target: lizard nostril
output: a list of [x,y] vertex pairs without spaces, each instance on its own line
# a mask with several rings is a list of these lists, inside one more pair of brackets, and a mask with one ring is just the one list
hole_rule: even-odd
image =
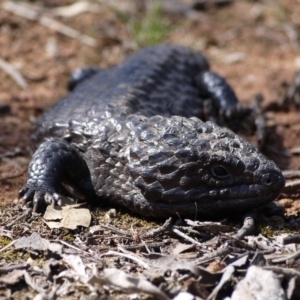
[[269,173],[262,175],[261,183],[266,186],[274,186],[274,188],[277,187],[278,183],[281,187],[281,184],[279,184],[281,181],[282,176],[279,174]]
[[270,174],[264,174],[262,177],[261,183],[264,185],[271,186],[269,185],[276,184],[276,176],[273,176],[275,175],[268,173]]

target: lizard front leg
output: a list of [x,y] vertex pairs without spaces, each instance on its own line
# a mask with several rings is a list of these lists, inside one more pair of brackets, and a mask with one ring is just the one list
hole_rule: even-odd
[[19,191],[19,194],[22,198],[24,203],[33,202],[34,211],[38,210],[42,203],[54,203],[59,199],[60,193],[64,190],[62,183],[66,182],[75,188],[86,196],[93,196],[94,192],[90,174],[87,164],[77,149],[76,149],[65,141],[56,138],[52,138],[43,142],[36,151],[29,165],[27,177],[27,182],[23,188]]

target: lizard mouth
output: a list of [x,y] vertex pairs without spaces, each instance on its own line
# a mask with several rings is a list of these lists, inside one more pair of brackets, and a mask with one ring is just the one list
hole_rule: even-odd
[[206,199],[202,202],[197,204],[197,211],[202,214],[206,215],[214,213],[233,212],[245,211],[250,209],[255,208],[274,200],[278,197],[278,192],[274,192],[266,195],[257,195],[252,197],[250,196],[241,198],[221,199],[216,199],[214,200],[210,199]]
[[185,205],[193,206],[194,211],[204,216],[219,215],[234,215],[235,213],[244,212],[263,205],[276,199],[280,193],[285,184],[285,180],[280,172],[269,173],[261,174],[260,178],[257,183],[237,185],[226,188],[213,189],[208,192],[198,194],[198,198],[194,193],[194,199],[190,199],[189,203],[186,202]]
[[208,198],[208,197],[189,202],[181,203],[168,203],[162,202],[150,203],[153,210],[153,214],[149,214],[157,217],[164,217],[167,215],[185,215],[194,216],[196,215],[201,218],[214,217],[218,218],[227,216],[235,216],[236,214],[243,213],[263,205],[277,198],[279,194],[277,190],[276,192],[263,195],[250,196],[241,198],[241,197],[226,199],[219,199],[221,198],[214,199]]

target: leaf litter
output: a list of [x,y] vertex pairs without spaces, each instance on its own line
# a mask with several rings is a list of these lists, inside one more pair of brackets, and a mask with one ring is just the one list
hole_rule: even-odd
[[[27,294],[33,292],[43,298],[50,288],[54,299],[61,299],[66,292],[79,299],[83,295],[96,298],[103,294],[110,295],[111,299],[122,299],[124,293],[133,296],[139,294],[142,299],[224,299],[256,299],[251,297],[275,299],[292,299],[299,292],[300,273],[287,268],[297,257],[299,250],[298,244],[283,244],[287,234],[270,238],[259,235],[247,236],[241,240],[234,237],[237,228],[224,220],[220,222],[205,222],[186,220],[184,226],[171,219],[162,224],[156,224],[154,228],[137,230],[134,226],[127,231],[117,227],[120,219],[126,217],[135,225],[135,217],[117,214],[108,225],[104,212],[96,216],[92,212],[91,228],[78,224],[74,230],[61,227],[51,228],[37,216],[29,215],[9,227],[2,225],[1,232],[6,231],[14,242],[4,251],[0,251],[2,257],[11,258],[11,262],[4,267],[0,267],[0,296],[9,288],[12,293],[18,284],[27,285]],[[173,234],[173,226],[181,231],[183,235],[190,236],[191,240]],[[139,231],[135,237],[129,230]],[[55,213],[53,218],[57,219],[61,215]],[[11,211],[19,209],[13,206]],[[13,218],[8,209],[7,214]],[[220,233],[215,235],[219,227]],[[158,247],[155,242],[161,242]],[[286,267],[279,267],[284,263]]]

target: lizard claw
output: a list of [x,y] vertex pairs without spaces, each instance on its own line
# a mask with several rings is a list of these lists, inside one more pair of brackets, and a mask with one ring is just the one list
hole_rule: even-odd
[[45,193],[44,193],[40,191],[34,191],[33,202],[32,200],[33,204],[33,211],[36,212],[38,211],[41,206],[41,204],[45,204]]
[[25,203],[31,202],[34,196],[35,191],[26,186],[24,186],[19,192],[19,197],[22,198],[24,204]]
[[39,191],[33,188],[29,187],[25,185],[24,187],[19,190],[19,196],[22,200],[22,205],[26,205],[28,203],[32,203],[33,205],[33,211],[35,212],[39,211],[41,207],[46,204],[52,204],[56,203],[58,198],[59,198],[59,195],[55,197],[54,194],[56,193],[53,194],[46,192]]

